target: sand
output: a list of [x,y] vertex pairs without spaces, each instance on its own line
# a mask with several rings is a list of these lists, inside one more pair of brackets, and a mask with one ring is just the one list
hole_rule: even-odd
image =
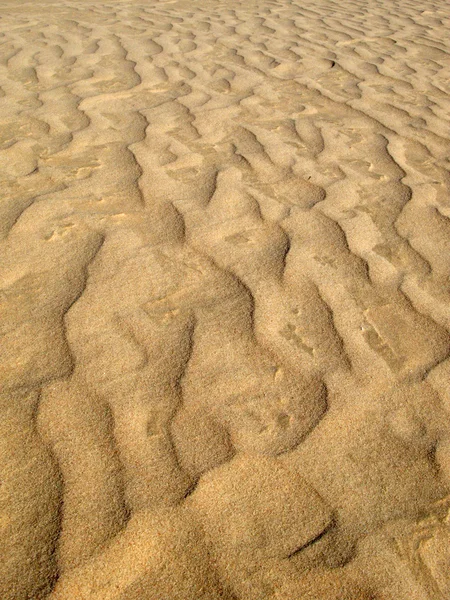
[[450,10],[442,0],[299,0],[0,1],[0,600],[446,600],[450,599]]

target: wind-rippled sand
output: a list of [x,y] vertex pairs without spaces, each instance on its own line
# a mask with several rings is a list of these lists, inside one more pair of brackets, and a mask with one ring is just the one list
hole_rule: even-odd
[[450,9],[443,1],[315,0],[108,2],[15,2],[0,3],[0,387],[0,599],[5,600],[444,600],[450,599],[450,48]]

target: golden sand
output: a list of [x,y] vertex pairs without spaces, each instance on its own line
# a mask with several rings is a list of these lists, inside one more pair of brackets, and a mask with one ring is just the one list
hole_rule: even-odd
[[0,600],[449,600],[450,587],[450,7],[440,0],[312,0],[10,1],[0,1]]

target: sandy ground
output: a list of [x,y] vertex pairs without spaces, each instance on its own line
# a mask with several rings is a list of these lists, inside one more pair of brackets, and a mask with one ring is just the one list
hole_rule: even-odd
[[0,458],[0,599],[5,600],[444,600],[450,599],[450,7],[440,0],[317,0],[97,2],[16,2],[0,2]]

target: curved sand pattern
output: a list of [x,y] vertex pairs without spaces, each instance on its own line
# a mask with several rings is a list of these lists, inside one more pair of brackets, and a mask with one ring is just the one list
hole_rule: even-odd
[[255,1],[23,2],[0,2],[0,154],[2,199],[0,205],[0,596],[1,600],[447,600],[450,596],[450,242],[449,9],[440,1]]

